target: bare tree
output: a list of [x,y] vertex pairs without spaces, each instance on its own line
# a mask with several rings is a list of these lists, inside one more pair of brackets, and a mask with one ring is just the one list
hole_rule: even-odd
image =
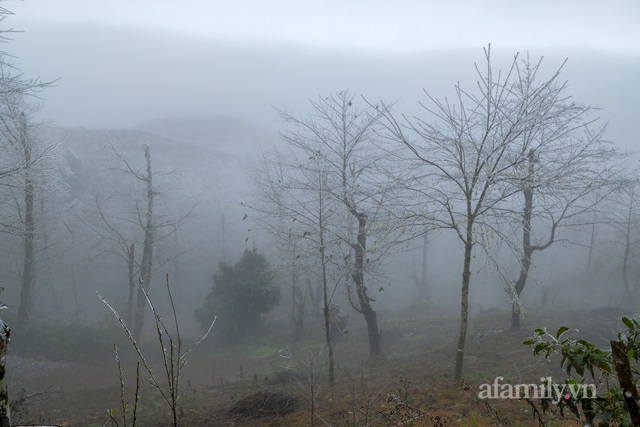
[[[18,319],[20,323],[27,322],[33,288],[33,267],[35,228],[33,216],[33,184],[31,170],[35,160],[40,159],[40,153],[32,153],[32,144],[34,140],[28,131],[26,111],[25,104],[26,97],[34,95],[51,84],[40,82],[36,79],[27,79],[12,66],[10,56],[0,50],[0,118],[2,122],[0,130],[0,142],[3,154],[0,160],[0,184],[11,191],[14,187],[15,182],[8,182],[7,179],[16,179],[16,175],[21,174],[25,180],[19,184],[24,193],[23,201],[29,208],[22,223],[25,229],[18,227],[15,218],[6,222],[0,219],[0,232],[22,235],[25,254],[23,259],[21,297],[19,305]],[[0,318],[0,426],[9,426],[8,395],[5,374],[5,359],[8,349],[10,329]],[[0,32],[0,42],[10,41],[8,35],[15,30],[2,28]],[[0,5],[0,23],[12,12]],[[16,156],[11,154],[14,150],[20,153]],[[13,197],[17,207],[20,201]]]
[[335,95],[320,98],[316,101],[311,101],[312,113],[305,117],[299,117],[285,110],[279,110],[280,117],[292,130],[281,133],[282,139],[305,157],[316,159],[325,166],[329,183],[328,192],[342,205],[347,217],[340,223],[333,223],[329,230],[345,243],[348,249],[342,258],[350,260],[349,275],[352,279],[348,288],[349,299],[354,309],[363,315],[367,325],[370,357],[379,357],[383,356],[377,314],[373,306],[374,299],[372,290],[366,281],[366,274],[388,253],[393,241],[391,237],[398,229],[390,212],[394,195],[392,182],[381,166],[386,153],[378,149],[374,142],[377,142],[380,113],[376,108],[367,105],[359,106],[354,103],[355,95],[345,90]]
[[[38,237],[45,238],[43,230],[38,231],[35,204],[37,199],[41,204],[45,202],[45,197],[51,199],[55,193],[61,190],[58,186],[60,180],[56,169],[51,164],[57,156],[56,148],[58,144],[45,141],[38,136],[37,126],[30,122],[29,115],[32,110],[19,93],[12,93],[0,94],[1,105],[0,116],[0,135],[3,145],[5,158],[17,166],[5,168],[0,184],[3,188],[11,210],[0,222],[2,231],[21,238],[20,297],[17,315],[17,320],[23,327],[27,325],[33,302],[35,275],[36,251],[45,249],[47,242],[40,238],[40,248],[36,246]],[[42,215],[38,221],[45,223]]]
[[136,340],[140,339],[141,333],[143,326],[145,309],[146,307],[145,292],[148,293],[151,282],[152,264],[153,256],[154,240],[156,236],[156,226],[154,222],[154,200],[157,193],[153,185],[153,173],[149,145],[143,146],[146,163],[145,173],[141,173],[132,169],[126,161],[125,162],[130,173],[137,179],[143,182],[146,187],[146,210],[144,216],[143,228],[144,232],[143,249],[140,271],[140,275],[141,285],[138,292],[137,299],[137,306],[134,315],[134,324],[133,335]]
[[[159,175],[167,175],[171,173],[161,173],[154,171],[149,144],[143,144],[144,162],[141,166],[121,154],[111,141],[111,151],[116,155],[117,163],[115,170],[123,173],[143,183],[142,191],[136,191],[137,196],[116,190],[110,194],[99,194],[94,187],[93,204],[97,218],[88,224],[93,231],[103,237],[113,245],[106,250],[122,259],[127,264],[128,290],[127,305],[124,319],[128,322],[132,322],[131,330],[135,339],[139,341],[144,324],[145,309],[147,305],[143,290],[148,292],[153,273],[179,254],[177,253],[170,257],[157,257],[154,250],[157,243],[176,233],[180,225],[191,216],[192,208],[179,215],[160,214],[156,210],[156,198],[166,193],[160,190],[154,178]],[[143,249],[137,258],[136,251],[137,246]],[[140,280],[143,286],[137,285]],[[132,212],[131,205],[135,206]]]
[[547,129],[559,117],[553,108],[557,99],[548,90],[558,81],[559,71],[546,80],[522,81],[531,76],[520,72],[517,54],[506,71],[496,71],[492,65],[490,47],[485,50],[485,65],[483,70],[476,64],[476,69],[479,80],[475,91],[467,91],[459,85],[455,85],[455,97],[453,101],[436,99],[426,93],[430,104],[422,104],[428,118],[406,118],[401,122],[384,110],[384,115],[389,138],[404,145],[414,160],[413,189],[422,204],[434,207],[427,219],[440,228],[452,230],[461,242],[464,252],[462,269],[460,323],[455,358],[453,380],[458,383],[462,376],[467,329],[472,259],[476,248],[485,248],[492,240],[509,241],[504,232],[513,220],[513,198],[522,191],[522,177],[527,173],[531,150],[535,153],[540,140],[526,136],[531,129]]
[[414,257],[413,262],[413,271],[411,276],[416,288],[416,295],[418,299],[427,304],[429,304],[430,298],[428,257],[431,231],[429,227],[425,227],[421,235],[418,235],[420,243],[414,250],[419,251],[419,271]]
[[126,262],[127,267],[128,289],[127,307],[124,315],[124,319],[127,324],[131,324],[133,320],[134,307],[136,283],[136,278],[139,272],[139,267],[136,262],[135,254],[136,242],[131,240],[135,238],[134,236],[129,236],[122,226],[116,224],[117,219],[112,219],[101,205],[98,195],[94,190],[95,206],[100,219],[99,223],[95,225],[91,224],[90,227],[99,234],[111,241],[116,245],[116,249],[109,251],[122,259]]
[[[12,56],[0,50],[0,106],[3,110],[2,115],[4,119],[3,128],[3,134],[7,129],[8,122],[14,122],[8,126],[12,129],[15,128],[16,120],[19,120],[20,113],[32,111],[32,109],[26,104],[27,98],[35,98],[43,90],[50,86],[55,82],[44,82],[37,79],[26,78],[12,63]],[[4,156],[0,162],[0,180],[24,169],[26,165],[23,158],[12,158],[9,156]],[[3,28],[0,31],[0,42],[7,42],[11,40],[8,35],[16,31],[11,28],[7,29]],[[0,5],[0,23],[4,21],[6,17],[12,15],[12,12]],[[4,134],[3,138],[8,138]]]
[[[312,267],[305,265],[313,256],[305,251],[306,245],[302,242],[302,238],[293,231],[300,223],[296,224],[298,218],[289,211],[290,207],[295,205],[295,196],[290,193],[290,177],[293,166],[289,164],[283,154],[276,150],[272,153],[264,154],[257,170],[253,177],[254,186],[257,190],[254,201],[246,205],[256,213],[254,218],[275,242],[275,246],[282,255],[283,260],[281,264],[285,276],[290,277],[291,305],[291,318],[293,325],[292,337],[296,342],[304,337],[304,311],[307,298],[307,290],[303,291],[300,282],[300,272]],[[315,228],[315,222],[310,228]]]
[[[520,271],[516,280],[508,280],[507,286],[512,296],[511,330],[519,330],[521,314],[520,296],[526,285],[534,253],[548,248],[563,238],[559,236],[561,229],[581,227],[593,222],[591,213],[609,192],[616,191],[622,181],[616,178],[620,153],[603,139],[605,126],[598,126],[593,107],[576,103],[566,93],[568,84],[558,79],[562,66],[557,70],[553,79],[541,82],[538,76],[542,62],[531,63],[528,58],[516,64],[516,77],[513,89],[519,99],[524,100],[524,108],[534,113],[521,134],[522,143],[528,147],[526,162],[513,173],[520,174],[520,192],[517,196],[523,207],[519,221],[513,224],[521,224],[521,234],[514,230],[514,235],[520,234],[523,238],[513,247],[520,260]],[[542,106],[537,112],[530,106]]]
[[632,308],[636,306],[639,298],[638,290],[640,283],[640,276],[636,265],[634,269],[634,262],[640,255],[639,246],[640,248],[640,200],[638,193],[640,181],[639,171],[635,169],[626,180],[625,184],[620,187],[617,192],[610,192],[606,200],[601,204],[605,205],[604,219],[612,232],[607,234],[613,237],[611,244],[622,245],[621,274],[622,283],[624,288],[624,297],[625,305]]
[[[34,147],[36,140],[27,117],[34,110],[28,103],[28,98],[36,97],[39,92],[52,85],[53,82],[43,82],[38,79],[27,79],[12,63],[12,57],[3,51],[0,51],[0,137],[5,148],[0,165],[0,183],[10,188],[15,184],[5,180],[21,173],[23,195],[24,211],[20,221],[22,227],[15,228],[16,222],[2,223],[2,231],[22,235],[24,253],[21,277],[21,295],[17,319],[21,323],[27,321],[33,292],[35,223],[33,212],[34,195],[33,168],[48,156],[47,149],[39,150]],[[9,35],[15,30],[2,28],[0,32],[0,42],[10,41]],[[6,17],[12,14],[8,9],[0,6],[0,22],[4,21]]]
[[34,255],[35,251],[34,247],[35,231],[34,208],[34,187],[32,173],[32,159],[31,146],[27,132],[26,117],[22,111],[19,118],[19,131],[18,140],[22,146],[25,164],[24,175],[24,211],[23,262],[20,304],[18,308],[17,322],[24,327],[27,322],[29,308],[31,304],[31,296],[33,287],[34,275]]
[[626,198],[627,208],[623,219],[624,235],[624,250],[622,264],[622,276],[625,292],[629,306],[634,307],[638,299],[638,285],[639,277],[635,282],[635,286],[631,286],[629,275],[629,268],[630,260],[638,256],[636,249],[640,243],[638,236],[638,232],[640,229],[640,219],[638,216],[638,202],[637,198],[638,184],[637,179],[633,183],[623,189],[623,194]]
[[[329,378],[329,384],[332,388],[335,380],[334,349],[330,330],[330,308],[339,280],[334,281],[334,286],[330,285],[331,276],[335,276],[335,270],[331,264],[333,249],[338,242],[329,232],[328,228],[336,212],[335,200],[328,189],[328,172],[322,163],[315,157],[298,159],[294,155],[288,156],[276,151],[271,156],[265,155],[254,180],[258,190],[256,203],[252,207],[260,224],[276,239],[288,259],[296,263],[295,268],[301,267],[317,276],[322,284],[323,314]],[[298,287],[295,280],[291,288]]]

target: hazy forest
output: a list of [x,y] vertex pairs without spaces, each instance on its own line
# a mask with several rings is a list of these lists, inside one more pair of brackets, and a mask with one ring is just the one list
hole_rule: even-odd
[[[157,104],[168,103],[181,80],[190,92],[190,62],[167,42],[182,70],[152,87],[164,96],[149,97],[149,114],[129,115],[129,103],[78,95],[81,110],[97,110],[100,120],[83,124],[49,120],[47,105],[75,74],[30,68],[29,43],[46,43],[46,31],[15,32],[11,2],[0,3],[0,75],[0,304],[0,427],[22,425],[95,426],[456,426],[639,425],[640,291],[640,175],[637,148],[638,58],[609,58],[609,67],[626,71],[601,83],[598,59],[584,52],[542,51],[514,50],[487,43],[477,49],[430,52],[422,62],[410,56],[393,59],[355,58],[386,76],[334,71],[297,81],[277,76],[279,64],[259,63],[270,55],[242,47],[225,51],[214,66],[223,85],[236,85],[224,59],[240,61],[236,75],[252,90],[250,73],[263,73],[267,117],[254,118],[255,108],[247,104],[245,117],[229,97],[229,111],[190,110],[185,114],[155,114]],[[121,72],[112,71],[110,76],[93,76],[97,90],[112,91]],[[147,76],[133,71],[119,84],[144,87]],[[321,61],[305,52],[311,68]],[[102,63],[97,55],[81,61]],[[342,52],[332,59],[351,61]]]

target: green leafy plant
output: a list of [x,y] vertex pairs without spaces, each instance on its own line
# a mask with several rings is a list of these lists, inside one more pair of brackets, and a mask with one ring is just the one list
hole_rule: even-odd
[[[560,327],[555,334],[550,334],[543,328],[536,328],[532,337],[524,341],[524,345],[529,345],[535,355],[545,357],[548,361],[555,353],[561,356],[560,365],[571,377],[565,381],[564,387],[548,387],[552,394],[539,399],[539,405],[545,414],[554,413],[563,416],[567,410],[589,425],[616,426],[640,425],[640,416],[638,408],[639,397],[636,384],[640,376],[640,323],[634,318],[622,317],[623,327],[616,340],[612,340],[610,349],[602,349],[585,339],[575,339],[570,336],[572,331],[566,326]],[[588,393],[589,388],[585,386],[589,378],[592,383],[592,390],[599,393]]]
[[216,334],[224,342],[229,342],[244,338],[252,337],[256,333],[263,314],[269,312],[278,302],[280,298],[280,291],[274,283],[274,275],[267,260],[254,249],[253,251],[246,250],[241,258],[233,267],[224,263],[220,263],[220,273],[213,276],[214,282],[213,287],[205,300],[204,306],[195,312],[195,316],[205,331],[208,327],[215,314],[217,315]]

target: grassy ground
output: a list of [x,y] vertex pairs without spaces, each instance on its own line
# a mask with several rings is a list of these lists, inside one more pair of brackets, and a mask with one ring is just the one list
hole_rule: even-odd
[[[479,385],[493,382],[497,376],[504,377],[503,382],[540,384],[540,378],[550,376],[560,383],[566,376],[558,368],[558,361],[551,363],[533,356],[530,349],[521,344],[535,326],[543,326],[554,332],[560,325],[577,326],[591,339],[605,341],[616,330],[610,316],[584,315],[584,309],[580,313],[581,325],[576,325],[577,312],[547,310],[528,314],[521,333],[506,332],[509,318],[507,313],[487,312],[471,318],[465,358],[464,383],[453,385],[451,377],[458,324],[457,318],[433,317],[404,313],[385,316],[383,327],[384,360],[368,360],[365,326],[351,318],[350,332],[336,343],[336,386],[332,389],[327,388],[321,328],[309,331],[304,342],[289,343],[287,325],[273,326],[258,340],[231,348],[217,349],[210,344],[197,348],[183,372],[180,407],[181,425],[186,426],[292,426],[313,425],[348,426],[439,426],[540,425],[529,402],[513,399],[478,400]],[[9,377],[13,397],[22,389],[27,398],[18,408],[17,420],[21,422],[45,422],[77,426],[110,426],[107,410],[119,408],[120,396],[119,382],[115,360],[96,363],[41,365],[30,370],[31,374]],[[169,413],[155,391],[143,383],[138,413],[139,426],[169,426]],[[131,399],[135,371],[133,357],[125,361],[125,382]],[[543,416],[542,420],[548,425],[578,425],[575,420]],[[316,393],[311,402],[311,389]]]

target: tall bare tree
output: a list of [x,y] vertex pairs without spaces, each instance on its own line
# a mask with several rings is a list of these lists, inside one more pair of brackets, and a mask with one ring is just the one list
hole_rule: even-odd
[[[35,157],[30,148],[24,148],[33,141],[27,131],[27,119],[24,108],[17,114],[16,107],[22,105],[26,97],[31,96],[51,84],[43,83],[35,79],[27,79],[12,66],[11,56],[0,50],[0,115],[3,124],[0,133],[0,138],[2,145],[7,144],[21,147],[22,155],[11,159],[7,150],[3,150],[3,155],[0,161],[0,184],[5,185],[5,180],[26,169],[31,169]],[[24,221],[25,226],[23,244],[25,252],[22,277],[21,299],[19,309],[18,320],[26,322],[28,318],[33,285],[33,262],[29,263],[29,254],[33,255],[34,228],[33,219],[33,182],[24,178],[25,202],[31,205],[31,216]],[[0,319],[0,426],[10,426],[8,394],[5,376],[5,356],[8,350],[10,328]],[[7,36],[14,29],[0,28],[0,42],[6,42],[10,40]],[[8,16],[13,14],[7,9],[0,5],[0,23]],[[16,233],[12,225],[0,224],[0,232]],[[25,171],[25,177],[31,177],[30,171]]]
[[[311,254],[305,253],[306,245],[302,244],[302,237],[293,231],[304,221],[296,224],[297,216],[291,212],[291,208],[296,205],[294,190],[291,186],[291,175],[294,167],[282,152],[275,150],[269,153],[264,153],[258,167],[253,176],[253,183],[256,189],[255,199],[248,204],[242,203],[254,212],[251,219],[257,222],[268,234],[275,244],[283,259],[279,267],[284,271],[283,275],[290,278],[291,318],[293,325],[292,337],[296,342],[304,337],[304,308],[307,298],[300,285],[300,272],[310,267],[305,265],[309,258],[314,258]],[[310,229],[315,228],[310,223]],[[314,255],[319,251],[313,250]]]
[[[30,122],[30,108],[20,93],[10,93],[0,95],[0,134],[5,158],[13,165],[4,169],[5,174],[0,182],[11,209],[10,213],[5,212],[5,217],[0,220],[1,231],[17,236],[21,239],[20,298],[17,315],[17,322],[24,327],[29,323],[29,314],[33,305],[35,276],[36,252],[44,250],[47,244],[43,230],[44,217],[36,218],[36,200],[43,204],[46,198],[51,200],[56,192],[61,190],[58,186],[60,181],[58,173],[52,164],[57,155],[56,144],[39,138],[37,126]],[[39,248],[37,246],[39,236],[41,238]],[[41,222],[39,232],[37,221]]]
[[[138,191],[134,191],[135,196],[131,195],[131,187],[123,193],[116,189],[109,189],[111,194],[100,194],[94,189],[93,202],[97,217],[88,224],[91,229],[112,244],[107,250],[120,258],[127,264],[128,294],[125,320],[133,323],[131,327],[135,340],[140,339],[144,323],[145,311],[147,304],[142,287],[148,293],[154,272],[179,254],[157,257],[155,249],[157,243],[176,233],[181,224],[191,216],[192,208],[180,214],[156,212],[156,199],[166,193],[159,189],[155,178],[159,175],[168,175],[172,172],[162,173],[155,170],[152,163],[151,150],[149,144],[143,144],[144,163],[139,163],[127,158],[119,152],[113,141],[109,141],[117,162],[114,169],[142,183],[143,187]],[[141,254],[136,257],[136,248],[141,248]]]
[[105,210],[102,206],[98,196],[94,191],[95,206],[100,220],[97,224],[93,223],[89,225],[92,230],[114,243],[116,248],[109,251],[126,262],[127,268],[128,290],[127,307],[124,315],[124,319],[127,324],[131,324],[133,319],[135,296],[135,291],[137,287],[137,282],[136,278],[139,272],[138,266],[136,262],[135,253],[136,243],[133,236],[123,229],[122,224],[118,224],[116,218],[112,218]]
[[[520,174],[520,192],[516,197],[523,207],[518,221],[512,223],[521,225],[520,234],[514,229],[514,235],[522,235],[514,247],[520,261],[520,270],[516,280],[507,279],[507,286],[512,296],[511,330],[520,329],[521,307],[520,298],[528,279],[534,253],[545,250],[564,238],[560,234],[561,229],[582,227],[594,221],[591,213],[608,193],[616,191],[624,180],[617,178],[621,154],[604,139],[605,126],[599,126],[594,107],[576,103],[567,93],[567,83],[557,79],[563,67],[558,68],[553,79],[540,82],[539,76],[542,60],[532,64],[528,58],[516,64],[516,83],[513,88],[518,98],[524,100],[524,108],[536,113],[526,125],[520,138],[529,149],[525,163],[513,174]],[[544,107],[536,112],[533,107],[538,105]]]
[[22,149],[25,166],[24,171],[24,209],[23,260],[20,303],[18,309],[17,322],[24,327],[27,323],[29,309],[31,305],[34,277],[34,259],[35,249],[34,245],[35,235],[34,204],[35,193],[32,172],[32,148],[27,130],[27,125],[25,113],[21,111],[18,121],[18,132],[17,139]]
[[346,244],[348,248],[343,258],[350,260],[349,275],[351,279],[348,293],[351,304],[364,318],[367,325],[370,357],[379,357],[383,356],[377,314],[373,306],[375,292],[367,282],[367,275],[392,246],[394,234],[400,229],[393,221],[394,217],[391,213],[395,196],[393,184],[382,166],[386,153],[377,148],[380,113],[377,109],[364,103],[356,104],[354,94],[345,90],[328,97],[323,97],[311,102],[312,113],[307,116],[299,117],[285,110],[279,110],[280,118],[293,129],[281,133],[282,139],[305,157],[312,158],[324,164],[328,175],[330,193],[342,206],[346,216],[342,223],[335,223],[328,229]]
[[[293,298],[300,292],[297,281],[298,276],[296,272],[298,268],[316,276],[321,281],[323,321],[329,373],[329,383],[332,388],[335,380],[334,349],[331,334],[331,325],[330,308],[338,283],[332,261],[335,246],[339,243],[328,230],[336,213],[336,202],[329,191],[327,170],[317,157],[296,157],[294,153],[286,155],[276,150],[270,154],[265,154],[254,180],[257,190],[257,200],[250,206],[256,214],[256,218],[276,241],[287,259],[287,264],[292,274],[292,288]],[[294,320],[294,328],[299,327],[296,323],[296,315],[300,314],[295,307],[292,313]],[[291,302],[295,306],[296,300]]]
[[[14,228],[13,224],[2,223],[2,231],[22,235],[24,252],[21,278],[21,297],[18,310],[17,320],[22,323],[27,321],[33,293],[35,222],[33,214],[34,193],[33,170],[35,165],[47,157],[47,150],[35,150],[36,139],[29,118],[33,108],[27,101],[54,83],[27,78],[12,63],[12,56],[0,50],[0,116],[1,122],[0,137],[6,148],[13,148],[14,150],[5,150],[0,161],[0,184],[7,184],[4,180],[20,172],[23,180],[22,184],[24,209],[20,222],[22,226],[19,231]],[[6,35],[15,31],[11,29],[1,28],[0,33],[0,42],[6,42],[11,39]],[[0,23],[7,17],[13,13],[0,5]],[[20,152],[17,156],[9,154],[12,151]],[[8,187],[14,185],[8,182]]]
[[460,316],[460,325],[455,356],[453,379],[456,383],[462,376],[467,329],[472,258],[477,247],[481,249],[493,239],[508,241],[506,226],[514,220],[513,198],[522,191],[522,179],[529,167],[530,151],[536,152],[542,140],[526,136],[531,129],[548,129],[559,117],[554,108],[558,96],[548,89],[558,81],[559,71],[547,79],[524,81],[533,76],[521,72],[519,55],[515,56],[506,71],[497,71],[493,65],[490,46],[485,51],[485,63],[483,67],[476,65],[478,80],[475,92],[466,90],[457,84],[453,101],[435,99],[426,92],[430,104],[422,104],[427,117],[398,120],[385,110],[384,115],[389,138],[404,145],[414,160],[413,189],[425,206],[435,206],[428,219],[440,228],[453,230],[463,247]]
[[156,235],[156,225],[154,221],[154,202],[157,192],[153,183],[153,172],[149,145],[143,146],[146,165],[144,173],[141,173],[133,169],[125,162],[130,173],[137,179],[143,182],[146,187],[146,209],[144,213],[143,228],[144,232],[143,249],[140,271],[140,277],[141,285],[138,290],[136,309],[134,316],[134,326],[133,333],[136,340],[140,339],[144,321],[145,310],[147,305],[144,293],[148,293],[151,282],[154,242]]

